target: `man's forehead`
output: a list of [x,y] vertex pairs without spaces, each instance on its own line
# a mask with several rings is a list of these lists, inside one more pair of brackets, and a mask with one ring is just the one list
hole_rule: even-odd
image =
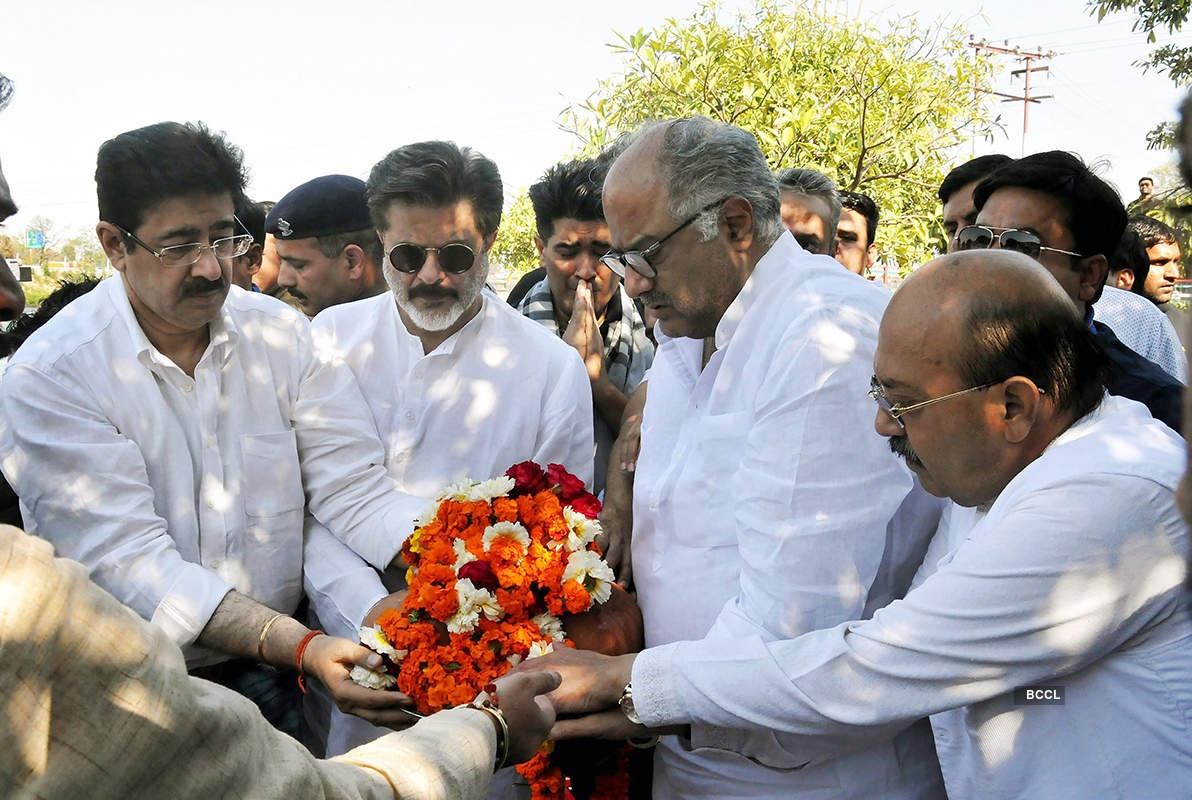
[[[462,200],[453,204],[436,206],[391,203],[386,213],[388,229],[385,233],[386,238],[399,238],[429,245],[437,244],[439,238],[443,241],[456,240],[472,240],[481,238],[471,203]],[[418,242],[419,238],[429,238],[437,241]]]
[[647,164],[641,171],[622,171],[611,173],[604,187],[603,203],[612,243],[624,249],[636,246],[643,237],[663,235],[661,229],[670,218],[667,211],[666,192],[656,163],[651,170]]
[[574,241],[587,238],[594,238],[607,241],[608,235],[608,225],[604,219],[586,220],[580,220],[568,217],[553,219],[552,224],[552,240],[565,241]]
[[822,198],[803,194],[795,193],[784,189],[780,194],[781,203],[784,213],[792,212],[797,216],[814,216],[824,220],[828,215],[828,208],[827,201]]
[[867,219],[861,214],[854,209],[844,208],[841,213],[841,217],[838,223],[838,230],[842,229],[862,234],[867,233]]
[[230,194],[201,194],[180,196],[164,199],[149,207],[142,215],[140,229],[154,229],[154,235],[164,235],[168,232],[187,230],[200,232],[208,228],[217,229],[234,226],[234,204]]
[[977,219],[978,223],[1010,228],[1017,227],[1039,228],[1045,225],[1055,225],[1066,230],[1066,208],[1061,200],[1049,194],[1024,187],[1009,186],[1000,188],[992,193],[978,212]]

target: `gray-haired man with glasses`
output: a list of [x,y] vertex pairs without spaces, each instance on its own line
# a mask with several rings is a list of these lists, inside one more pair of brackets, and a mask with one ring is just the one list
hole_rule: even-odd
[[[750,641],[769,641],[866,615],[903,592],[934,528],[939,505],[914,486],[912,476],[872,432],[873,407],[866,396],[877,329],[890,293],[850,274],[834,261],[803,250],[782,223],[778,185],[752,135],[738,128],[696,117],[662,122],[638,132],[613,164],[604,185],[604,207],[613,249],[603,262],[624,277],[626,290],[658,314],[659,347],[650,374],[633,495],[632,567],[650,648],[698,639],[728,655]],[[925,725],[807,768],[757,755],[718,739],[716,731],[693,729],[690,742],[664,737],[655,755],[654,798],[799,797],[805,792],[824,798],[926,798],[943,796],[929,735]],[[663,687],[652,678],[664,667],[650,649],[616,688],[629,721],[635,700],[652,705]],[[752,679],[725,663],[718,679],[727,684]],[[582,701],[573,706],[567,679],[557,695],[566,712],[583,710]]]

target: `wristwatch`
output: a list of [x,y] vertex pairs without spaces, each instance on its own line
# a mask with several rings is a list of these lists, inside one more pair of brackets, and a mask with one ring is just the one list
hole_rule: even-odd
[[618,701],[619,706],[626,717],[631,723],[641,725],[642,721],[635,709],[632,692],[632,682],[626,684]]

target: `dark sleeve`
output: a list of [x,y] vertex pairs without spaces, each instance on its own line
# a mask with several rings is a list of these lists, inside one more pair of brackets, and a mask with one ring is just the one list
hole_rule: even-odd
[[1128,347],[1119,340],[1110,328],[1099,322],[1093,322],[1097,340],[1105,350],[1109,364],[1109,373],[1106,383],[1106,390],[1112,395],[1125,397],[1145,404],[1153,416],[1178,432],[1182,430],[1182,402],[1181,397],[1183,386],[1163,369]]
[[506,299],[508,304],[515,308],[519,306],[522,300],[531,288],[546,276],[546,269],[542,267],[534,269],[522,276],[509,293]]

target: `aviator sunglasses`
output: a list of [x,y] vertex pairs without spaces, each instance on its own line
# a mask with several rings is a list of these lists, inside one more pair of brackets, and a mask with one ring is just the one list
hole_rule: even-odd
[[957,250],[984,249],[996,247],[1021,253],[1036,260],[1042,251],[1055,252],[1083,259],[1083,254],[1057,248],[1043,246],[1038,235],[1028,230],[1009,228],[997,228],[989,226],[971,225],[960,229],[956,234]]
[[475,251],[469,246],[462,243],[450,243],[437,247],[427,247],[409,242],[400,242],[388,251],[388,258],[393,268],[401,272],[412,274],[418,272],[425,263],[429,253],[436,252],[439,267],[444,273],[461,274],[468,271],[475,262]]

